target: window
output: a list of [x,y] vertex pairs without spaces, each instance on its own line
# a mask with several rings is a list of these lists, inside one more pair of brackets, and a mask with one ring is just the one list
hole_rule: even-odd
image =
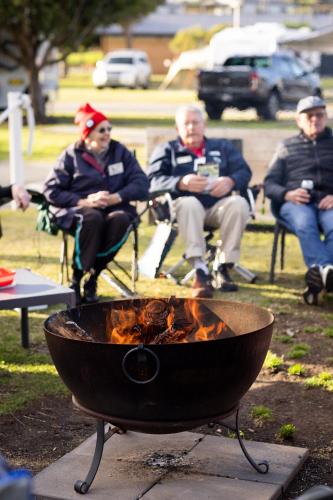
[[108,64],[134,64],[134,62],[133,58],[129,57],[112,57],[108,60]]
[[228,58],[224,64],[226,66],[249,66],[252,68],[266,68],[271,66],[271,61],[269,57],[263,56],[236,56],[234,57]]

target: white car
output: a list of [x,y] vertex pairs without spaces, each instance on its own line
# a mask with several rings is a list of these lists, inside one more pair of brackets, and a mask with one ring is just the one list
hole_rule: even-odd
[[111,87],[148,88],[151,74],[151,67],[145,52],[137,50],[116,50],[108,53],[103,60],[97,62],[92,78],[94,86],[100,89],[106,87]]

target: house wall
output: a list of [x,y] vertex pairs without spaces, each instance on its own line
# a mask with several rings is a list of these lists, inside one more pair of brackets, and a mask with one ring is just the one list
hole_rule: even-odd
[[[143,50],[147,53],[152,67],[153,73],[159,74],[163,74],[167,72],[167,69],[163,63],[165,59],[172,59],[174,56],[168,47],[171,37],[165,36],[158,37],[150,36],[132,36],[132,47],[130,48]],[[101,36],[101,48],[104,53],[114,50],[123,49],[127,48],[126,41],[124,36],[105,36]]]

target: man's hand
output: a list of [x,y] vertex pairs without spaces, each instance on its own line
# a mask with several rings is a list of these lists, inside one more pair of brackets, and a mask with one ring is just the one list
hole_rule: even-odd
[[13,199],[16,203],[17,207],[22,209],[24,211],[29,205],[29,204],[31,197],[30,195],[23,186],[18,185],[14,184],[11,188],[12,195]]
[[210,195],[219,198],[224,196],[231,192],[235,185],[235,183],[233,179],[229,177],[223,176],[221,176],[214,181],[212,188],[209,192]]
[[284,197],[285,201],[290,201],[296,204],[306,204],[310,202],[310,195],[307,190],[306,190],[302,188],[296,188],[298,189],[287,191],[287,192]]
[[87,198],[79,200],[78,206],[81,207],[95,208],[99,208],[103,209],[109,206],[115,205],[121,203],[121,196],[117,193],[113,193],[111,194],[107,191],[100,191],[95,193],[90,194]]
[[205,191],[207,187],[207,177],[201,176],[194,174],[187,174],[179,181],[178,185],[178,189],[182,191],[188,191],[197,193],[201,193]]
[[326,195],[320,202],[318,206],[319,209],[324,210],[328,210],[333,208],[333,195]]

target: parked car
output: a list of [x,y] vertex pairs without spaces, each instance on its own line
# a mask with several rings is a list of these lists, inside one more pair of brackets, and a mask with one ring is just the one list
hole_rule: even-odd
[[223,65],[214,69],[200,71],[198,78],[198,98],[204,101],[208,117],[212,119],[220,119],[225,108],[234,107],[243,110],[251,107],[255,108],[259,117],[263,119],[272,120],[276,119],[278,111],[284,109],[294,109],[298,100],[308,95],[322,95],[319,75],[301,59],[288,51],[281,51],[268,56],[246,56],[238,55],[227,59]]
[[148,88],[151,74],[151,67],[147,55],[144,51],[134,50],[119,50],[110,52],[105,56],[103,60],[97,62],[92,78],[94,86],[100,89],[106,87],[123,87],[136,88],[141,87],[145,89]]

